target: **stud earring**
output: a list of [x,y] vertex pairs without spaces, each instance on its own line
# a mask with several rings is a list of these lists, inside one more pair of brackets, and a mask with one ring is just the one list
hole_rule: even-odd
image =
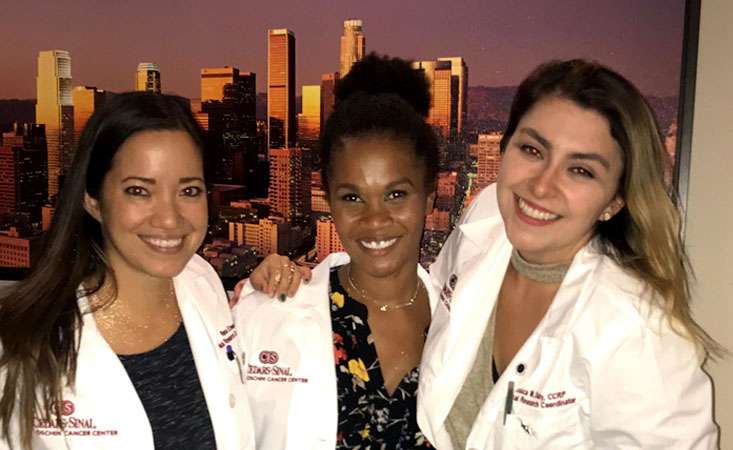
[[600,220],[604,222],[610,220],[611,216],[611,213],[607,211],[601,215]]

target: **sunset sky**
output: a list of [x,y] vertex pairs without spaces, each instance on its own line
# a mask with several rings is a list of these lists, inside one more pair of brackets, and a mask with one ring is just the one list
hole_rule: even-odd
[[73,85],[87,85],[118,92],[132,89],[137,62],[156,62],[161,67],[163,90],[194,98],[199,97],[199,72],[202,67],[232,66],[257,73],[258,91],[265,92],[267,28],[290,28],[296,35],[297,85],[319,83],[321,73],[338,70],[339,38],[345,18],[362,18],[367,50],[413,59],[433,59],[440,56],[463,56],[469,67],[469,85],[516,85],[536,64],[551,58],[585,57],[599,60],[626,75],[648,95],[676,95],[682,46],[684,0],[449,0],[295,1],[210,0],[206,1],[173,0],[123,1],[97,0],[4,0],[0,20],[0,50],[4,58],[0,71],[0,98],[35,98],[36,58],[39,50],[62,49],[71,51]]

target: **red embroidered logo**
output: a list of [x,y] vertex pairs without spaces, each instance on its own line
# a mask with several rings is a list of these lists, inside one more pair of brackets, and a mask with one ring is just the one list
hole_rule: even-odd
[[265,350],[266,351],[261,351],[259,355],[259,361],[264,364],[276,364],[279,360],[279,356],[277,352],[273,351],[269,351]]
[[63,400],[60,405],[61,407],[60,409],[63,416],[70,416],[75,412],[75,408],[74,403],[68,400]]

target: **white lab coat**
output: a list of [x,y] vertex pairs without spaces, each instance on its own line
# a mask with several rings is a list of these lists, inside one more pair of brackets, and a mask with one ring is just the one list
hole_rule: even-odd
[[[467,441],[466,449],[631,449],[711,449],[717,445],[717,429],[712,418],[712,397],[710,380],[700,367],[700,359],[691,343],[673,332],[657,307],[651,307],[650,294],[636,278],[625,272],[610,259],[596,251],[593,242],[577,253],[562,284],[545,316],[505,370],[481,408]],[[418,423],[426,436],[438,449],[452,450],[452,444],[445,426],[445,420],[472,365],[509,262],[512,247],[507,239],[497,203],[495,186],[489,186],[477,197],[460,224],[451,235],[431,269],[434,287],[441,291],[441,305],[434,314],[423,355],[418,401]],[[503,418],[510,381],[514,383],[512,413]]]
[[[75,450],[154,450],[152,431],[142,404],[121,362],[98,331],[92,314],[83,314],[83,322],[74,391],[66,387],[64,394],[66,429],[64,433],[52,424],[35,423],[32,446],[34,450],[70,449]],[[179,306],[210,415],[218,450],[237,450],[254,449],[254,440],[245,382],[241,380],[237,361],[227,359],[226,343],[238,354],[239,345],[226,295],[217,275],[208,263],[195,255],[180,274],[173,279]],[[87,298],[82,298],[79,303],[83,311],[88,310]],[[7,449],[7,443],[2,439],[0,449]],[[11,430],[11,436],[18,436],[17,430]],[[16,441],[14,448],[21,448]]]
[[[337,389],[330,310],[329,289],[330,268],[349,263],[347,253],[335,253],[330,255],[312,271],[311,282],[301,285],[295,297],[282,303],[252,289],[251,285],[246,284],[234,312],[236,325],[242,336],[242,345],[246,353],[248,393],[252,410],[258,450],[333,450],[336,442],[338,420]],[[428,273],[418,265],[418,274],[428,290],[432,308],[437,304],[437,296],[430,294]]]

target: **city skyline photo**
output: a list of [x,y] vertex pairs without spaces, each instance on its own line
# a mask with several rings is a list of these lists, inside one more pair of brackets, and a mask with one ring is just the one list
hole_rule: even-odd
[[601,62],[632,80],[646,96],[656,114],[670,155],[674,159],[686,3],[680,0],[621,1],[467,1],[456,4],[433,0],[391,3],[381,0],[365,4],[349,0],[334,5],[321,0],[304,3],[273,1],[257,5],[225,1],[204,4],[186,1],[107,3],[84,0],[60,3],[40,0],[31,7],[15,1],[6,6],[1,31],[8,63],[0,72],[0,268],[28,268],[38,256],[43,234],[53,218],[57,195],[69,170],[78,137],[89,116],[113,94],[136,89],[175,94],[188,98],[197,121],[206,132],[207,178],[211,216],[208,237],[199,252],[230,282],[247,275],[260,259],[273,251],[313,264],[341,248],[318,170],[318,135],[334,104],[333,88],[355,62],[370,52],[407,59],[429,79],[432,100],[427,120],[439,137],[441,154],[435,207],[426,220],[420,262],[429,266],[462,211],[482,188],[495,181],[500,158],[498,144],[517,84],[537,65],[552,59],[585,58]]
[[598,60],[627,76],[647,95],[674,96],[678,92],[685,2],[613,0],[547,2],[543,0],[446,2],[437,0],[400,2],[313,1],[309,2],[274,1],[259,3],[216,1],[207,3],[170,0],[151,2],[134,0],[122,3],[79,0],[58,3],[52,0],[39,0],[31,5],[14,0],[5,5],[1,28],[7,61],[11,62],[0,73],[0,99],[35,98],[36,57],[40,50],[61,49],[69,51],[73,58],[72,77],[75,85],[86,85],[117,92],[134,89],[134,72],[139,62],[156,62],[162,73],[163,91],[197,99],[200,68],[230,66],[259,74],[257,92],[265,92],[267,29],[292,29],[297,41],[297,86],[319,83],[321,73],[338,71],[339,38],[343,20],[354,17],[363,20],[367,50],[417,60],[448,56],[462,56],[470,66],[470,86],[515,86],[534,66],[548,59],[582,57]]

